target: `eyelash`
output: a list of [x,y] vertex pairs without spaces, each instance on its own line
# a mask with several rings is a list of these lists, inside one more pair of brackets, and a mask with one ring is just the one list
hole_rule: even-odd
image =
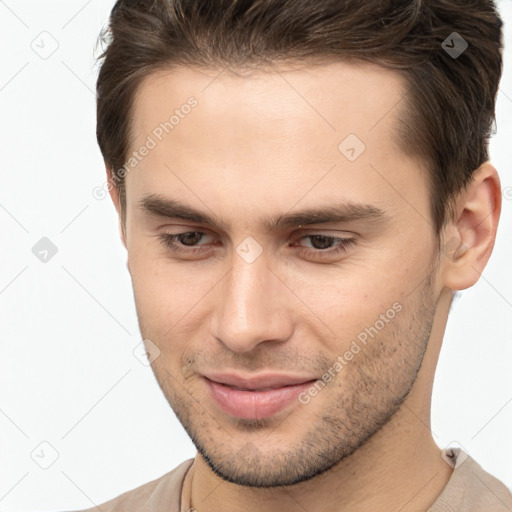
[[[307,256],[313,258],[321,258],[326,255],[332,256],[342,254],[355,245],[355,238],[344,238],[324,235],[322,234],[310,234],[308,235],[304,235],[298,238],[298,242],[304,238],[312,238],[319,237],[327,239],[333,243],[338,242],[338,245],[333,249],[310,249],[304,251]],[[201,246],[185,246],[186,247],[190,247],[190,249],[183,249],[184,246],[178,246],[176,240],[181,236],[189,234],[197,234],[205,235],[206,233],[198,231],[191,231],[172,235],[166,233],[159,235],[159,238],[165,247],[176,253],[194,255],[199,252],[202,252]],[[295,241],[293,245],[297,245]]]

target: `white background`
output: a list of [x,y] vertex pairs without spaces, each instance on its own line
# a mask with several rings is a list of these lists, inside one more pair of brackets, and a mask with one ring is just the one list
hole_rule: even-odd
[[[38,1],[0,0],[0,36],[2,52],[0,70],[0,144],[1,150],[0,221],[1,238],[0,263],[0,435],[0,512],[67,510],[91,507],[157,477],[194,455],[196,451],[163,397],[150,370],[135,357],[132,350],[141,342],[124,248],[119,239],[117,220],[110,198],[95,200],[91,191],[104,183],[104,168],[95,137],[95,75],[93,48],[101,27],[105,24],[114,1],[94,0]],[[491,142],[491,158],[508,190],[493,257],[478,284],[458,297],[450,317],[435,384],[432,428],[439,447],[458,442],[486,469],[512,488],[512,274],[510,267],[512,248],[512,180],[510,144],[512,140],[512,6],[510,0],[501,0],[500,7],[505,23],[506,65],[497,104],[497,133]],[[42,237],[48,237],[59,250],[47,264],[37,260],[31,249]],[[47,470],[38,465],[50,462],[54,449],[59,457]],[[58,45],[55,52],[44,60],[34,50],[48,52]]]

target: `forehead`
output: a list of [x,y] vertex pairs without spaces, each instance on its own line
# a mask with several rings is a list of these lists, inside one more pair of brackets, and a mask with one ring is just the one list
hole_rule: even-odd
[[[141,82],[134,99],[132,125],[135,142],[168,118],[193,96],[201,107],[194,112],[192,123],[210,130],[214,126],[221,128],[252,128],[257,133],[273,132],[280,128],[286,128],[287,135],[293,129],[317,133],[319,137],[325,135],[335,140],[346,133],[356,133],[364,140],[374,129],[384,121],[378,133],[392,130],[396,125],[396,107],[404,98],[405,88],[403,78],[398,73],[374,64],[359,62],[342,62],[338,61],[321,64],[281,64],[250,71],[233,71],[228,68],[201,69],[194,67],[175,66],[152,73]],[[211,135],[217,138],[223,135],[216,129]],[[178,137],[180,130],[172,135]]]
[[[396,195],[397,187],[421,189],[421,202],[425,197],[426,180],[418,179],[418,164],[406,156],[396,144],[397,115],[405,93],[403,76],[375,64],[338,62],[319,65],[278,66],[248,73],[233,72],[228,69],[206,69],[175,67],[155,72],[141,83],[134,101],[131,150],[136,151],[152,140],[152,148],[137,165],[138,170],[127,175],[127,188],[146,193],[184,194],[198,206],[198,199],[209,204],[232,205],[232,211],[257,213],[263,208],[277,211],[289,208],[297,201],[314,204],[320,198],[333,202],[342,199],[358,202],[364,192],[366,202],[382,203]],[[411,195],[409,189],[398,195]]]

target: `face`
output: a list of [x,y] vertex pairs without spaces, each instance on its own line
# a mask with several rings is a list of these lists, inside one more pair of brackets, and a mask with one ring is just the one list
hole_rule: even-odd
[[[435,289],[436,242],[430,218],[426,170],[400,150],[393,134],[397,124],[397,109],[406,88],[397,74],[373,65],[334,63],[298,69],[274,69],[246,74],[178,68],[150,76],[139,89],[134,106],[132,148],[139,160],[126,177],[126,243],[139,323],[160,388],[205,461],[218,476],[241,485],[268,487],[298,483],[328,470],[359,447],[390,420],[413,386],[428,342],[439,291]],[[277,375],[282,380],[226,382],[226,375],[249,379]]]

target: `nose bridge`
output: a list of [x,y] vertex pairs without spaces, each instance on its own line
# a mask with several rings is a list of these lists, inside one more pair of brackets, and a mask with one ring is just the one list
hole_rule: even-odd
[[281,284],[268,267],[266,258],[261,255],[251,262],[238,254],[234,254],[232,267],[221,288],[217,312],[216,331],[214,335],[231,350],[237,352],[243,352],[250,351],[261,342],[271,340],[280,341],[289,337],[291,326],[283,308]]

